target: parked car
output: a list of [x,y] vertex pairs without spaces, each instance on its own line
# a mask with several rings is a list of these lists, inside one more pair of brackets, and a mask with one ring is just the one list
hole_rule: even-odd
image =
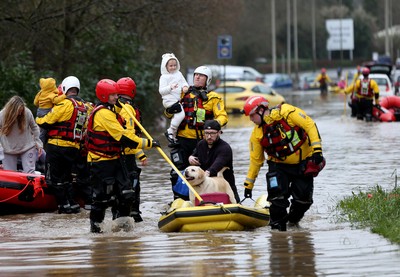
[[245,66],[225,65],[205,65],[210,68],[213,74],[213,79],[222,81],[262,81],[263,75],[255,69],[251,67]]
[[293,82],[291,78],[288,74],[278,73],[272,73],[270,74],[264,74],[263,78],[263,82],[267,84],[269,86],[273,88],[292,88],[293,84]]
[[[380,97],[383,97],[395,95],[394,90],[394,88],[390,79],[388,76],[388,75],[380,73],[372,73],[367,76],[371,79],[375,80],[377,82],[379,89],[379,93]],[[360,77],[361,81],[363,79],[363,75],[361,75]]]
[[221,83],[221,85],[214,90],[216,92],[224,99],[225,103],[225,108],[228,113],[239,113],[243,108],[245,102],[250,96],[257,95],[261,95],[265,97],[269,102],[271,107],[276,105],[285,103],[286,101],[284,97],[265,84],[261,82],[253,81],[241,81],[237,82],[229,82]]
[[317,82],[315,82],[316,76],[317,78],[318,73],[308,73],[301,75],[299,78],[299,85],[298,89],[303,90],[315,90],[319,89],[319,83]]

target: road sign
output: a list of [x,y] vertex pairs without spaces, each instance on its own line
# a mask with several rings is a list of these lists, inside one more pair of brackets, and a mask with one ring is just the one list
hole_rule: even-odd
[[229,35],[221,35],[219,36],[218,37],[218,44],[217,51],[218,59],[231,59],[232,57],[232,37]]

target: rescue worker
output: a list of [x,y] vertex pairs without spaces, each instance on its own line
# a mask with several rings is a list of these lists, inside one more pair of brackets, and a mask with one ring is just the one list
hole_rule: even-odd
[[112,204],[115,197],[118,204],[115,213],[114,219],[121,217],[128,217],[131,213],[132,204],[134,200],[134,193],[127,169],[120,158],[122,149],[126,147],[142,149],[148,149],[152,147],[160,147],[158,141],[138,137],[132,130],[124,127],[125,123],[119,113],[121,109],[118,99],[119,87],[115,81],[108,79],[101,79],[96,86],[96,96],[100,102],[91,113],[88,121],[86,146],[88,150],[88,154],[87,158],[90,170],[90,179],[93,192],[93,201],[90,213],[90,230],[94,233],[101,233],[102,231],[100,224],[103,222],[106,209]]
[[[271,203],[270,210],[270,228],[285,231],[287,222],[297,225],[313,202],[313,179],[325,165],[325,160],[322,154],[321,138],[315,123],[303,110],[289,104],[285,104],[269,109],[269,103],[263,96],[251,96],[245,103],[243,112],[256,125],[253,130],[249,141],[250,161],[248,172],[244,184],[244,198],[251,198],[254,184],[260,169],[264,162],[266,151],[267,156],[268,172],[266,176],[268,195],[267,200]],[[289,206],[289,213],[286,211]]]
[[56,199],[58,206],[58,213],[63,214],[78,213],[80,210],[80,206],[74,199],[75,194],[72,182],[72,168],[79,154],[81,142],[85,128],[87,116],[87,109],[82,99],[78,96],[80,89],[80,83],[78,78],[74,76],[68,76],[62,82],[62,92],[66,95],[66,99],[55,105],[49,113],[42,117],[37,117],[36,121],[39,126],[47,130],[48,140],[46,159],[46,182],[53,193]]
[[356,82],[345,89],[345,93],[348,94],[354,92],[354,100],[353,104],[355,105],[355,110],[357,119],[362,120],[365,118],[366,121],[372,121],[372,117],[373,101],[375,101],[375,103],[379,108],[379,89],[378,85],[375,80],[369,78],[370,71],[368,67],[364,67],[361,72],[364,78],[356,80]]
[[[205,120],[215,119],[222,127],[226,125],[228,121],[228,117],[224,105],[223,99],[215,92],[206,90],[211,83],[212,77],[212,71],[207,66],[199,66],[194,70],[193,85],[189,87],[186,93],[182,92],[181,102],[185,115],[184,119],[179,126],[177,134],[177,143],[171,151],[171,159],[179,170],[184,170],[189,164],[188,158],[196,147],[197,143],[204,138],[204,126]],[[173,187],[176,184],[178,177],[177,173],[171,169],[171,182]],[[186,200],[190,200],[187,194],[183,195],[178,192],[173,190],[175,199],[180,197]]]
[[[135,193],[131,215],[136,222],[144,221],[142,220],[140,208],[140,178],[141,168],[137,167],[136,158],[140,161],[142,166],[147,166],[148,162],[147,157],[142,149],[133,149],[126,147],[123,151],[122,157],[128,172],[132,187]],[[130,112],[141,123],[140,109],[134,104],[134,98],[136,94],[136,85],[133,79],[129,77],[122,77],[117,82],[119,89],[119,101],[123,103]],[[135,123],[126,110],[122,108],[120,115],[124,118],[126,127],[139,136],[141,132],[140,128]]]
[[357,66],[357,70],[353,77],[352,84],[350,85],[353,85],[353,89],[351,92],[349,105],[351,108],[351,117],[356,117],[357,113],[356,110],[356,106],[357,98],[355,95],[355,84],[357,80],[358,80],[361,75],[361,67],[359,66]]
[[318,82],[320,86],[321,95],[326,95],[328,91],[328,85],[332,82],[330,78],[326,73],[326,69],[324,68],[322,68],[320,74],[319,73],[314,81],[314,82]]

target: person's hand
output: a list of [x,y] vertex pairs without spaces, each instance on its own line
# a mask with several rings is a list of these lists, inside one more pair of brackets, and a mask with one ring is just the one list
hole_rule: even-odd
[[43,148],[38,148],[38,158],[42,156],[41,155],[43,154]]
[[192,155],[190,155],[188,160],[191,165],[193,165],[200,166],[201,165],[197,157],[196,157]]
[[244,197],[247,198],[252,198],[252,189],[245,188],[244,193]]
[[210,171],[206,170],[205,173],[206,176],[209,177],[210,177]]
[[161,148],[161,146],[158,140],[152,140],[152,148],[159,147]]
[[185,86],[183,87],[182,88],[182,92],[184,93],[188,92],[188,88],[189,87]]
[[317,165],[319,165],[321,162],[322,164],[323,158],[322,152],[315,152],[317,153],[313,153],[311,159],[312,157],[312,161]]
[[140,161],[141,162],[141,166],[147,166],[148,164],[148,159],[147,158]]

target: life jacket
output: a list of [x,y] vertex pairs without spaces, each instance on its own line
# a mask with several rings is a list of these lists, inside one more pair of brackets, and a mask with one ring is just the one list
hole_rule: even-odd
[[321,74],[321,78],[319,80],[320,85],[326,85],[327,81],[326,83],[327,77],[325,74]]
[[48,132],[48,136],[51,138],[59,138],[64,140],[71,141],[79,142],[83,139],[83,135],[85,131],[85,124],[87,117],[87,109],[84,103],[79,101],[79,102],[72,98],[65,98],[73,103],[74,109],[72,114],[69,120],[52,124],[50,128],[52,128]]
[[262,125],[263,131],[263,137],[261,141],[261,144],[268,155],[276,158],[280,160],[284,160],[284,158],[296,152],[308,138],[307,133],[301,128],[297,126],[291,127],[283,118],[270,124],[266,124]]
[[370,84],[370,79],[364,79],[360,81],[360,86],[358,90],[357,91],[357,95],[361,96],[362,97],[368,98],[372,98],[373,94],[373,91]]
[[190,129],[202,130],[205,122],[205,120],[210,120],[214,118],[213,112],[211,111],[205,110],[203,105],[203,101],[205,102],[196,92],[192,92],[196,96],[192,98],[189,91],[182,97],[181,102],[183,109],[185,113],[185,116],[180,125],[178,129],[185,129],[186,124]]
[[[134,104],[132,104],[133,109],[134,107],[135,112],[135,116],[137,120],[141,125],[142,123],[142,119],[141,112],[139,108],[139,107]],[[138,125],[139,124],[135,124],[135,134],[140,137],[141,137],[142,133],[142,131]]]
[[[121,103],[128,104],[133,107],[133,108],[135,112],[135,117],[140,124],[142,124],[142,119],[141,112],[138,106],[135,104],[133,100],[130,100],[122,97],[118,99],[123,102]],[[139,124],[135,124],[134,128],[135,130],[135,134],[140,137],[141,137],[142,133],[142,131],[138,125]]]
[[[120,156],[121,152],[121,143],[113,138],[108,132],[104,131],[93,131],[93,122],[95,113],[102,109],[106,109],[108,108],[102,105],[98,105],[92,112],[89,118],[89,121],[87,127],[87,134],[85,144],[87,150],[96,154],[101,157],[111,158],[116,156]],[[118,114],[116,114],[117,119],[121,126],[124,126],[124,121],[122,117]]]

